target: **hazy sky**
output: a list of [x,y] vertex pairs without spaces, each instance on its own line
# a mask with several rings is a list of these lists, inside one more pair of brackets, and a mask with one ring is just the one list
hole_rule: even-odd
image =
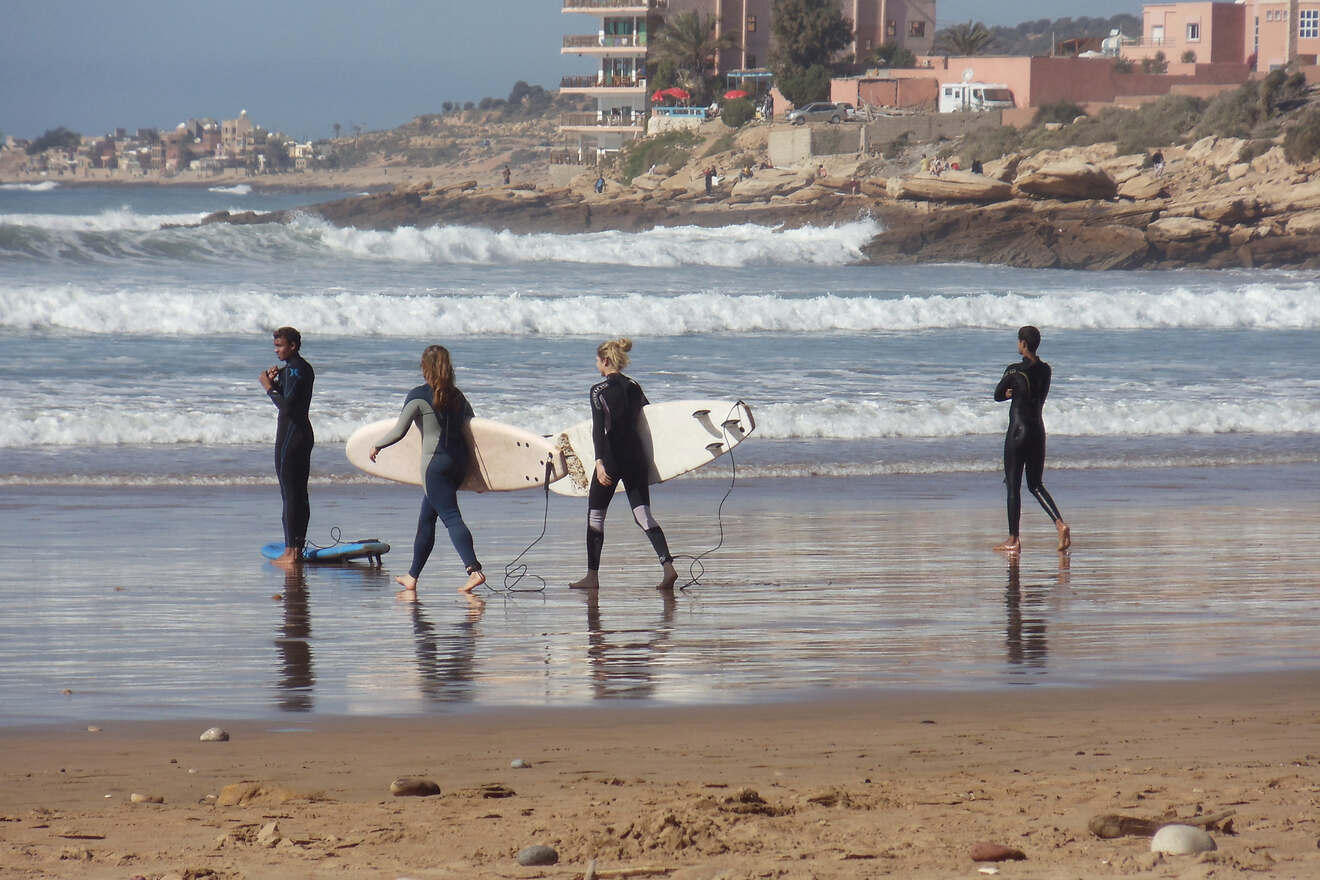
[[[4,0],[0,20],[0,132],[28,138],[59,125],[92,135],[118,128],[171,127],[190,117],[232,118],[245,108],[256,123],[301,138],[329,137],[334,123],[371,129],[394,127],[421,113],[437,112],[443,102],[506,96],[517,79],[555,89],[561,75],[589,71],[592,62],[558,54],[561,35],[588,31],[590,16],[561,13],[561,0],[412,0],[238,0],[166,2],[159,0]],[[1102,10],[1083,0],[938,0],[938,26],[976,19],[992,25],[1049,17],[1140,13],[1140,0],[1109,0]]]

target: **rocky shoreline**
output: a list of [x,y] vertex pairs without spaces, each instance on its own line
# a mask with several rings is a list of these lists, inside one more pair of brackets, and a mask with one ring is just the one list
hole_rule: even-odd
[[[528,183],[480,187],[474,179],[440,186],[425,181],[300,209],[340,226],[368,229],[464,225],[518,232],[576,233],[608,230],[639,231],[659,226],[753,224],[772,226],[828,225],[872,218],[882,229],[862,251],[868,264],[969,261],[1026,268],[1114,269],[1231,268],[1235,267],[1320,268],[1320,168],[1288,164],[1280,146],[1244,162],[1242,140],[1211,137],[1187,147],[1166,148],[1163,167],[1151,168],[1146,155],[1119,155],[1113,143],[1003,158],[976,175],[958,171],[877,176],[866,162],[834,163],[827,169],[761,169],[747,178],[727,176],[707,193],[698,160],[676,170],[660,167],[625,183],[610,180],[599,194],[586,174],[565,187],[541,187]],[[253,223],[286,221],[296,212],[220,214],[203,222]]]

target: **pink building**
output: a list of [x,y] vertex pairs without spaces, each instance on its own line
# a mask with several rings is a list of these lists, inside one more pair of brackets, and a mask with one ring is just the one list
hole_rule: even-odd
[[1320,54],[1320,2],[1297,0],[1247,0],[1249,50],[1256,58],[1256,71],[1267,72],[1287,65],[1290,59],[1296,59],[1305,65],[1313,65]]
[[1160,52],[1169,62],[1206,63],[1245,63],[1252,51],[1248,38],[1246,6],[1235,2],[1213,2],[1202,0],[1198,2],[1147,3],[1143,8],[1143,32],[1140,40],[1123,43],[1122,55],[1133,60],[1152,58]]

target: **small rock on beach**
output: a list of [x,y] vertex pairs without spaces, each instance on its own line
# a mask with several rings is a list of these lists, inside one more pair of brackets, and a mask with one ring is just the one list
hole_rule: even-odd
[[1171,824],[1160,828],[1153,837],[1150,851],[1174,855],[1184,855],[1217,850],[1217,845],[1212,836],[1202,829],[1193,826],[1180,824]]
[[441,793],[441,789],[435,781],[417,778],[400,777],[394,780],[390,786],[391,794],[397,797],[411,796],[420,797],[434,796]]
[[558,863],[558,853],[554,848],[543,845],[533,845],[525,848],[517,854],[517,860],[520,865],[527,866],[535,866],[552,865]]
[[531,764],[524,759],[518,758],[511,761],[510,767],[513,769],[527,769],[531,767]]
[[971,860],[979,862],[993,862],[1026,860],[1027,856],[1022,850],[995,843],[985,842],[980,842],[973,845],[970,852]]
[[201,742],[227,742],[230,738],[228,732],[219,727],[212,727],[204,731],[199,738]]

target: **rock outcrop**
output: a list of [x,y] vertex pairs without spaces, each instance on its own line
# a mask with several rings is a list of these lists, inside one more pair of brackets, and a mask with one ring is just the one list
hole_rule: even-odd
[[938,175],[925,173],[909,177],[891,177],[887,187],[888,195],[893,198],[926,201],[991,203],[1008,199],[1012,194],[1012,188],[1009,184],[991,177],[964,171],[948,171]]
[[1117,186],[1112,176],[1107,172],[1093,164],[1077,160],[1061,160],[1030,171],[1020,172],[1013,184],[1014,195],[1069,199],[1111,199],[1117,194]]

